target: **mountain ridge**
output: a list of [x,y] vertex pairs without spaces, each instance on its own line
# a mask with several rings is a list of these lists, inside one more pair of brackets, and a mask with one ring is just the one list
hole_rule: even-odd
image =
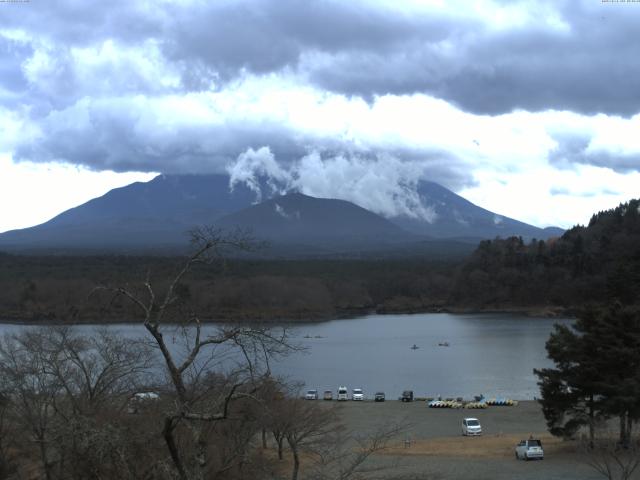
[[[160,175],[148,182],[138,182],[112,190],[101,196],[61,213],[45,223],[32,227],[0,234],[0,249],[16,251],[51,249],[97,249],[103,251],[118,251],[186,248],[188,237],[185,232],[198,225],[219,223],[227,228],[234,223],[256,228],[259,232],[278,243],[316,245],[336,252],[363,247],[386,249],[396,245],[435,240],[457,239],[463,242],[475,243],[484,238],[518,235],[528,238],[547,238],[556,234],[500,215],[504,227],[496,228],[495,214],[475,205],[434,182],[419,182],[418,189],[422,204],[436,213],[435,222],[406,217],[386,218],[345,200],[333,199],[318,199],[299,192],[290,192],[279,200],[272,198],[256,204],[256,191],[243,184],[237,184],[230,190],[230,177],[223,174],[206,175]],[[292,225],[283,221],[285,216],[296,212],[291,202],[296,199],[313,212],[314,221],[298,225],[298,233],[291,231],[288,240],[282,234]],[[253,226],[246,220],[253,217]],[[352,215],[357,211],[358,222]],[[254,214],[241,212],[247,209]]]

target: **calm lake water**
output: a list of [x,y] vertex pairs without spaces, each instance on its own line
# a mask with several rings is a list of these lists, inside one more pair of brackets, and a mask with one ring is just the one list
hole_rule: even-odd
[[[546,357],[544,345],[555,323],[569,320],[534,318],[510,314],[442,314],[374,315],[352,319],[301,325],[290,325],[295,341],[306,348],[305,352],[286,357],[273,365],[273,371],[292,380],[304,382],[307,388],[336,391],[339,385],[363,388],[368,399],[377,391],[385,391],[388,398],[397,398],[403,389],[413,389],[416,396],[471,397],[482,394],[488,397],[507,397],[515,399],[531,399],[539,394],[533,369],[552,365]],[[109,327],[128,336],[137,336],[145,333],[140,325],[117,325]],[[17,331],[24,327],[0,323],[0,333]],[[80,330],[92,330],[93,326],[80,326]],[[449,346],[438,346],[447,341]],[[414,344],[419,348],[411,349]]]

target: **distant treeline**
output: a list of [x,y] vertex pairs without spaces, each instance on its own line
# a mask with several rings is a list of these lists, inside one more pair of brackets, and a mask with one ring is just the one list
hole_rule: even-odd
[[[212,320],[313,320],[375,312],[416,312],[440,308],[446,304],[454,276],[456,263],[412,260],[361,261],[357,260],[307,260],[277,261],[229,260],[222,264],[198,265],[178,291],[187,304],[203,317]],[[42,320],[68,322],[123,321],[134,319],[138,313],[129,302],[111,298],[106,291],[95,288],[102,286],[142,289],[147,275],[155,286],[166,287],[166,281],[174,276],[184,262],[184,258],[112,256],[87,257],[27,256],[0,255],[0,319],[22,321]]]
[[640,303],[640,200],[633,200],[614,209],[594,214],[587,227],[577,226],[566,232],[561,238],[548,241],[533,241],[526,244],[519,238],[500,239],[482,242],[470,258],[466,261],[458,274],[449,301],[453,305],[486,309],[495,308],[542,306],[562,307],[568,309],[581,309],[587,304],[603,304],[616,299],[627,305]]
[[[471,256],[462,260],[437,260],[420,258],[373,260],[228,260],[223,263],[197,265],[190,279],[180,286],[180,293],[187,304],[205,318],[213,320],[312,320],[367,313],[414,312],[441,310],[525,310],[565,312],[617,298],[626,304],[640,304],[640,200],[633,200],[614,209],[594,215],[587,227],[574,227],[558,239],[525,242],[519,237],[483,241]],[[98,286],[143,288],[147,276],[156,286],[174,276],[185,259],[177,257],[92,256],[23,256],[0,254],[0,318],[27,321],[44,320],[66,322],[123,321],[135,319],[136,311],[121,299],[111,299],[105,291],[95,290]]]

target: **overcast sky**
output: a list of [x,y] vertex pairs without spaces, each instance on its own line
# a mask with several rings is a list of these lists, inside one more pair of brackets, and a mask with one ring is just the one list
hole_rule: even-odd
[[478,1],[460,0],[291,0],[143,1],[32,0],[22,3],[0,2],[0,231],[30,226],[118,186],[152,178],[155,174],[229,172],[242,181],[259,174],[285,180],[307,194],[356,200],[379,212],[388,212],[397,197],[393,186],[423,179],[438,182],[484,208],[539,226],[584,224],[593,213],[640,195],[640,3],[593,0]]

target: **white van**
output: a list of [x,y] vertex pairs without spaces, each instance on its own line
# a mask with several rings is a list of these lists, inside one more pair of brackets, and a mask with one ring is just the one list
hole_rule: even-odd
[[482,435],[482,428],[480,422],[475,418],[464,418],[462,421],[462,435],[467,436],[471,436]]
[[344,386],[340,386],[338,389],[337,400],[340,401],[346,401],[349,399],[348,388]]

